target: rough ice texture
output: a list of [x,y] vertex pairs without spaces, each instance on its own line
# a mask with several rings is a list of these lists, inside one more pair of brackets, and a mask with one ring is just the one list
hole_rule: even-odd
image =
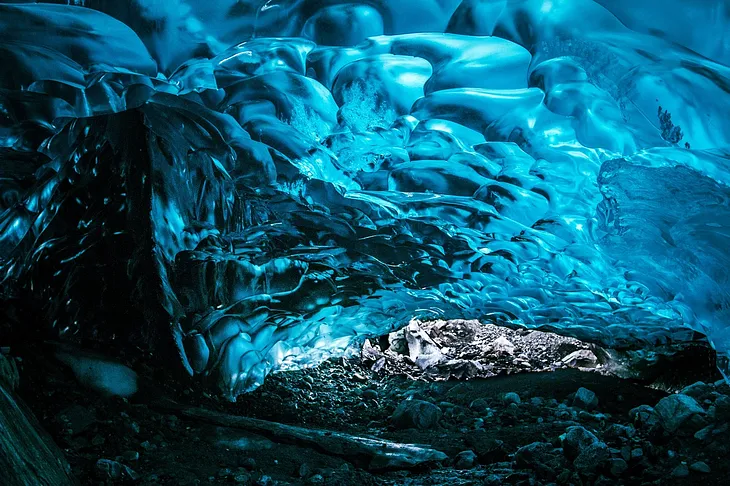
[[[258,386],[271,370],[312,364],[326,356],[344,352],[352,341],[402,328],[411,318],[475,318],[500,324],[550,330],[614,348],[685,342],[706,334],[725,364],[730,347],[730,203],[727,111],[730,107],[728,55],[713,32],[727,30],[728,13],[712,2],[668,8],[663,1],[595,2],[588,0],[464,0],[236,2],[108,2],[88,0],[85,8],[65,5],[0,5],[0,190],[0,253],[6,313],[21,325],[29,320],[62,338],[127,339],[161,349],[164,341],[174,342],[187,372],[207,377],[231,397]],[[684,138],[667,137],[665,111]],[[681,18],[713,19],[694,24]]]

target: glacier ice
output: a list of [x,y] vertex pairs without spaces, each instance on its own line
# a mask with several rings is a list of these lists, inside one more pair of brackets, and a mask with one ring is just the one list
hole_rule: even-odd
[[636,348],[706,339],[717,349],[721,369],[727,372],[730,347],[730,165],[729,141],[730,75],[727,47],[718,40],[730,16],[720,2],[561,0],[254,1],[203,2],[198,0],[113,2],[89,0],[80,5],[0,2],[0,205],[0,265],[5,313],[14,333],[30,328],[65,339],[134,343],[178,360],[190,374],[205,377],[230,396],[256,388],[271,370],[308,365],[346,351],[352,342],[404,326],[413,318],[466,318],[553,331],[612,347]]

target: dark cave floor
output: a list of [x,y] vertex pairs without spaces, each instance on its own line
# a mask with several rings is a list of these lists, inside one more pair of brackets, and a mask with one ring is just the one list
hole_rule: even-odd
[[[730,414],[730,387],[724,384],[695,385],[685,391],[702,407],[701,411],[673,404],[678,423],[659,425],[656,411],[634,407],[657,404],[667,393],[616,377],[570,369],[459,381],[428,382],[375,372],[359,360],[330,360],[315,368],[272,375],[261,388],[231,403],[172,382],[158,388],[144,383],[132,400],[103,396],[80,387],[71,373],[54,362],[39,357],[23,359],[19,393],[64,452],[81,484],[330,484],[344,485],[531,484],[728,484],[730,439],[727,422]],[[288,444],[261,434],[196,420],[160,404],[170,398],[183,407],[193,406],[234,415],[243,415],[280,423],[387,439],[394,442],[424,444],[449,456],[442,464],[408,470],[369,471],[345,450],[339,457],[296,442]],[[137,371],[142,377],[155,374],[138,363]],[[591,395],[580,388],[594,391],[598,404]]]

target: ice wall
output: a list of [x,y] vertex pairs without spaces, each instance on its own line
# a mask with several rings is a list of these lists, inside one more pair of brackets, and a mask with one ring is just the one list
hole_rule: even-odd
[[[635,11],[622,2],[600,4],[587,0],[339,1],[245,2],[88,1],[82,7],[63,4],[0,4],[0,191],[0,254],[6,312],[14,322],[32,321],[63,338],[128,341],[161,349],[173,342],[185,369],[213,381],[230,397],[258,386],[270,370],[311,364],[326,356],[343,352],[354,339],[385,333],[413,318],[462,317],[550,330],[619,348],[690,341],[706,334],[727,367],[730,237],[727,111],[730,107],[727,56],[710,28],[677,21],[686,7],[646,1]],[[703,2],[690,10],[717,30],[728,23],[721,2]]]

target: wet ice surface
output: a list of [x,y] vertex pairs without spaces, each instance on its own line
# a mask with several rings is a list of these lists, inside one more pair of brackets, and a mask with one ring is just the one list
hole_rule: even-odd
[[[187,371],[208,377],[230,396],[256,388],[270,370],[311,365],[368,337],[392,332],[412,319],[462,318],[553,331],[610,347],[637,347],[694,340],[697,331],[708,336],[726,368],[728,349],[730,183],[726,114],[729,106],[727,54],[712,31],[727,26],[727,15],[709,5],[668,8],[658,2],[640,2],[652,14],[645,23],[622,2],[603,6],[587,0],[459,1],[412,1],[359,4],[331,2],[248,3],[164,5],[145,2],[135,11],[88,2],[86,8],[57,5],[0,5],[2,76],[0,80],[1,267],[11,295],[30,296],[31,307],[61,337],[167,339],[170,327]],[[678,21],[685,16],[704,20],[708,27]]]

